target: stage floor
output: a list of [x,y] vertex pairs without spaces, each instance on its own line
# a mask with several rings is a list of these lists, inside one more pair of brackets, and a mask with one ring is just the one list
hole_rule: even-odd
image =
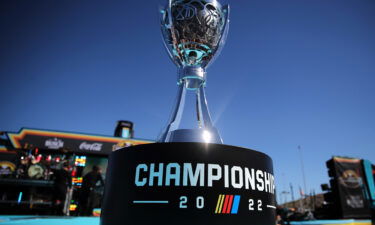
[[[0,216],[0,225],[99,225],[99,217],[68,217],[46,216],[29,216]],[[371,220],[314,220],[316,221],[293,222],[290,224],[295,225],[371,225]]]
[[361,220],[348,219],[344,220],[317,220],[311,221],[291,222],[291,225],[371,225],[371,220]]
[[0,225],[55,225],[99,225],[99,217],[69,217],[47,216],[29,216],[25,215],[27,216],[0,216]]

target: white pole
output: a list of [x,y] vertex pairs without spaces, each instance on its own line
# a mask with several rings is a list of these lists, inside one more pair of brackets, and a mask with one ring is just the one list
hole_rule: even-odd
[[[306,192],[306,182],[305,175],[304,166],[301,147],[300,144],[298,147],[300,159],[301,164],[301,168],[303,180],[304,188],[303,192],[305,193],[303,193],[305,196]],[[303,211],[305,211],[305,206],[303,203]],[[304,196],[301,197],[304,198]]]

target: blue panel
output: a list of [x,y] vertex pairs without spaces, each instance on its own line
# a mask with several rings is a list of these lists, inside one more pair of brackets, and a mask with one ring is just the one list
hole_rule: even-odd
[[77,225],[75,224],[84,225],[98,225],[100,224],[99,219],[99,217],[75,217],[53,216],[30,216],[32,215],[25,216],[7,216],[2,215],[1,217],[0,215],[0,224],[3,225],[52,225],[50,224],[57,225],[73,225],[71,224]]
[[231,214],[237,214],[239,206],[240,201],[240,197],[242,196],[239,195],[235,195],[234,197],[233,204],[231,212]]
[[371,162],[367,160],[363,160],[363,164],[365,173],[365,176],[367,181],[368,187],[370,194],[370,199],[372,200],[372,204],[374,208],[375,206],[375,188],[374,179],[372,171],[372,166]]

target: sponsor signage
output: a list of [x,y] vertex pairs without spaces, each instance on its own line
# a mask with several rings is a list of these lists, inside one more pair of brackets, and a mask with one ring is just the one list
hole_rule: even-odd
[[362,162],[360,159],[344,158],[338,157],[334,157],[332,160],[334,167],[335,173],[333,191],[337,192],[339,196],[340,209],[342,218],[367,218],[370,214],[369,207],[369,203],[365,193],[366,193],[365,185],[366,179],[363,173]]
[[18,162],[18,158],[17,154],[14,153],[16,152],[0,152],[0,176],[8,175],[12,175],[15,170],[16,170],[16,166]]
[[94,143],[83,142],[79,145],[79,149],[81,150],[94,151],[101,151],[103,146],[103,143],[96,143],[98,142]]
[[[271,159],[265,154],[252,150],[226,145],[198,143],[154,143],[154,144],[134,146],[113,152],[110,156],[104,199],[103,198],[101,225],[118,225],[129,224],[146,225],[153,224],[176,225],[226,225],[230,224],[243,225],[253,224],[266,225],[274,225],[276,208],[275,195],[275,183]],[[126,174],[126,179],[123,179],[123,174]]]
[[14,148],[36,148],[54,150],[64,149],[69,150],[75,152],[99,154],[103,155],[107,155],[119,146],[128,146],[140,144],[148,144],[152,141],[131,139],[127,139],[116,137],[92,135],[88,134],[73,133],[54,131],[41,130],[24,128],[20,132],[16,133],[7,133],[8,136]]
[[45,147],[49,149],[59,149],[64,147],[64,142],[60,139],[54,138],[52,139],[47,139],[45,142]]

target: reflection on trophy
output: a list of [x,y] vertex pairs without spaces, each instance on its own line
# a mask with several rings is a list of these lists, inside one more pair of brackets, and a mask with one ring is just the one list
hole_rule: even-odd
[[[228,29],[228,23],[229,9],[228,5],[222,6],[217,0],[169,0],[168,4],[161,12],[161,28],[165,45],[171,58],[178,67],[178,92],[177,101],[168,125],[164,132],[159,139],[159,142],[192,142],[223,143],[218,131],[212,124],[208,108],[204,90],[206,81],[206,69],[218,54],[225,41]],[[196,101],[196,124],[191,124],[190,129],[184,129],[180,126],[182,118],[186,115],[185,102],[190,100],[187,96],[193,92],[193,96],[191,100]]]

